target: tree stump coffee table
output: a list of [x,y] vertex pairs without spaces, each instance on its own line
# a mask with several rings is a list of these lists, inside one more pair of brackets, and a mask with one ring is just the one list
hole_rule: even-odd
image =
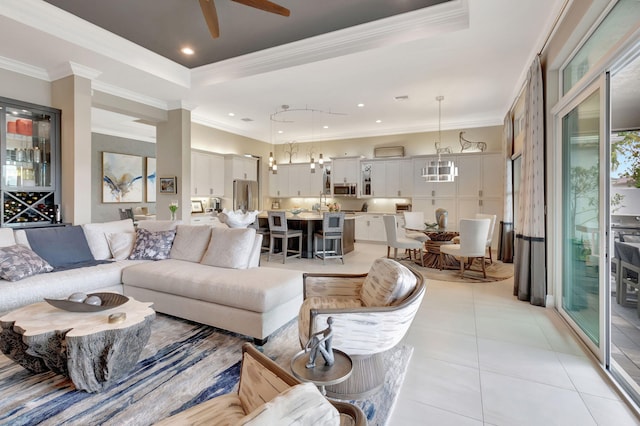
[[[0,350],[10,358],[26,369],[35,373],[51,371],[68,376],[77,388],[88,392],[98,392],[106,389],[131,370],[138,360],[139,355],[149,339],[151,331],[151,323],[155,317],[155,311],[151,308],[152,302],[139,302],[131,298],[127,302],[114,308],[96,312],[71,312],[59,309],[45,302],[36,303],[18,309],[0,317]],[[119,322],[109,322],[109,315],[125,313],[127,318]]]

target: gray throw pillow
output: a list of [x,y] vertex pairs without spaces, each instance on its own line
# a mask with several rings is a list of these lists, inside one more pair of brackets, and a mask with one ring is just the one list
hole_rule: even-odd
[[8,247],[0,248],[0,278],[10,281],[17,281],[27,277],[41,273],[53,271],[53,267],[29,248],[21,245],[15,245]]
[[136,236],[134,248],[129,258],[132,260],[161,260],[169,258],[169,254],[176,234],[175,230],[155,232],[152,232],[142,228],[138,228],[136,231]]

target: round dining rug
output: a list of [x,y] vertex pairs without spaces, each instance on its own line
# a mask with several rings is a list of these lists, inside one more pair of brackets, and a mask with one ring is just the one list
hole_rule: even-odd
[[487,263],[485,268],[487,277],[484,279],[479,258],[474,260],[471,270],[466,270],[464,274],[464,278],[461,278],[460,269],[445,269],[441,271],[436,268],[423,267],[418,263],[413,260],[406,259],[401,262],[412,267],[421,273],[425,278],[443,281],[470,282],[490,282],[501,281],[513,277],[514,271],[514,265],[511,263],[504,263],[500,261],[493,261],[493,263]]

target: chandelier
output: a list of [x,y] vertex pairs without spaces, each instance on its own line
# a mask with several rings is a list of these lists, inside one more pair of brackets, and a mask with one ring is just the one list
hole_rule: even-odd
[[[456,175],[458,175],[458,170],[453,161],[449,160],[441,160],[440,150],[438,148],[438,156],[437,160],[431,160],[427,162],[422,170],[421,176],[424,177],[426,182],[453,182]],[[439,104],[439,113],[438,142],[436,142],[436,147],[439,147],[441,143],[441,103],[445,96],[437,96],[436,99]]]

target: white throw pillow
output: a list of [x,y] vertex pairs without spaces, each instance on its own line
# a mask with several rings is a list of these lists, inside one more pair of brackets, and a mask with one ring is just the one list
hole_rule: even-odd
[[244,269],[248,268],[250,256],[255,238],[256,232],[254,228],[213,228],[209,245],[200,263],[212,266],[237,269]]
[[194,262],[200,262],[209,244],[211,235],[211,227],[207,225],[178,225],[176,231],[176,235],[170,253],[170,258]]
[[417,280],[411,271],[403,265],[391,259],[383,258],[379,258],[374,261],[366,278],[362,285],[360,297],[364,305],[370,307],[378,307],[391,305],[406,298],[415,287]]
[[112,256],[116,260],[123,260],[127,258],[131,253],[133,249],[135,241],[135,232],[126,232],[122,233],[107,233],[106,236],[107,240]]
[[240,425],[251,426],[296,425],[331,426],[340,426],[340,413],[320,392],[313,383],[302,383],[289,388],[268,402],[258,407],[240,421]]
[[136,232],[131,218],[122,220],[100,223],[91,223],[82,225],[85,236],[93,257],[97,260],[101,260],[110,259],[112,256],[108,241],[107,240],[106,233],[113,233]]

